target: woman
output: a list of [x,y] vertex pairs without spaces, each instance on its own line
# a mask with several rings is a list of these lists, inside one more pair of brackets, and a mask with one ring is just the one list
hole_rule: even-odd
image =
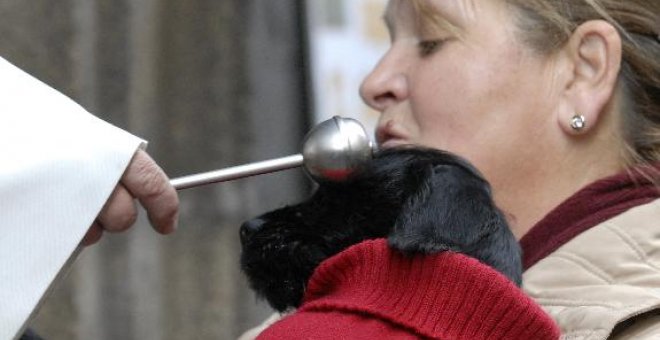
[[660,1],[590,1],[510,0],[496,1],[390,1],[386,18],[392,37],[392,47],[363,84],[361,94],[369,105],[382,113],[377,132],[378,141],[385,147],[401,144],[421,144],[458,153],[472,161],[491,182],[497,204],[508,214],[509,224],[523,245],[526,289],[556,319],[565,337],[605,338],[613,332],[622,338],[660,337],[660,318],[650,311],[660,309],[660,299],[651,291],[660,286],[660,277],[657,273],[660,209],[654,207],[658,192],[648,180],[656,180],[660,146],[658,119],[660,115]]
[[[514,234],[519,238],[524,251],[524,289],[553,318],[565,339],[660,339],[660,297],[656,291],[660,284],[660,206],[653,201],[660,195],[652,182],[658,179],[660,148],[660,1],[654,0],[572,0],[492,0],[486,1],[390,0],[384,17],[392,39],[391,47],[363,84],[360,92],[367,103],[381,114],[376,136],[381,147],[415,144],[451,151],[463,156],[479,168],[492,185],[496,203],[504,211]],[[550,330],[543,338],[557,335]]]

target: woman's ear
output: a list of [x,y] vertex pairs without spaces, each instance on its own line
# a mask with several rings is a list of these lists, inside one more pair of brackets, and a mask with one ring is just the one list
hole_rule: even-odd
[[614,95],[621,67],[622,55],[622,44],[621,37],[613,25],[603,20],[594,20],[583,23],[575,30],[564,48],[566,57],[573,71],[564,90],[565,105],[558,112],[558,122],[565,133],[576,135],[587,133],[601,121]]

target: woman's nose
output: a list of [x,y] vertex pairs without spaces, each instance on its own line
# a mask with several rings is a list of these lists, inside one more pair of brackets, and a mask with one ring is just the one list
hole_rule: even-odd
[[395,59],[386,55],[363,81],[360,87],[360,94],[365,103],[374,109],[380,112],[384,111],[390,106],[407,98],[408,94],[408,90],[407,77],[404,71],[403,65]]

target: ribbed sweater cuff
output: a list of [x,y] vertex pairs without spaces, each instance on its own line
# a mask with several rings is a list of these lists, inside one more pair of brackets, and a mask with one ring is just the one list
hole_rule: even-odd
[[323,262],[317,269],[310,280],[302,310],[343,310],[369,314],[415,332],[422,336],[446,339],[557,339],[560,333],[554,322],[532,299],[500,273],[474,259],[457,253],[445,252],[439,254],[406,256],[388,246],[386,240],[380,239],[358,244]]

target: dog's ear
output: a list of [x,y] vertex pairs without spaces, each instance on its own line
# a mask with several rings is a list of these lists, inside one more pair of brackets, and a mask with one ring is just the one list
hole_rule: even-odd
[[520,283],[520,252],[519,247],[502,214],[493,202],[488,183],[468,168],[455,164],[442,164],[440,165],[428,165],[423,171],[423,176],[415,192],[409,195],[388,239],[391,246],[406,253],[433,253],[446,250],[458,252],[474,257],[508,276],[515,282]]
[[474,178],[461,167],[453,165],[443,164],[439,165],[427,165],[422,171],[423,176],[417,186],[417,190],[409,195],[389,237],[390,244],[405,252],[411,252],[432,253],[445,250],[465,252],[467,247],[475,243],[490,229],[488,225],[492,220],[492,208],[487,199],[488,193],[480,181]]

